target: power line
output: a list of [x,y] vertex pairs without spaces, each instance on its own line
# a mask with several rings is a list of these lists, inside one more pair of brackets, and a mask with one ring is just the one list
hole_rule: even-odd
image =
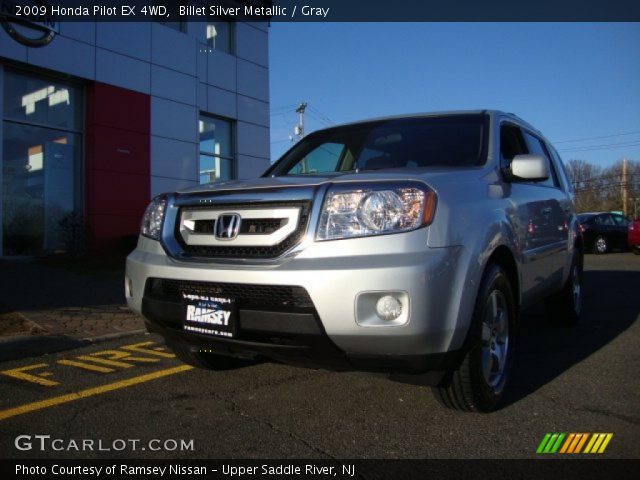
[[633,141],[631,142],[623,142],[617,143],[596,145],[590,146],[586,146],[571,148],[560,149],[560,151],[567,151],[582,152],[594,150],[611,149],[619,148],[636,146],[640,146],[640,141]]
[[289,105],[277,107],[270,109],[270,115],[273,116],[285,113],[289,110],[293,111],[293,109],[298,105],[296,104],[293,104]]
[[309,112],[308,113],[314,118],[323,124],[327,126],[330,126],[331,124],[313,111],[314,110],[309,110]]
[[552,142],[553,144],[570,143],[586,141],[616,137],[630,135],[640,134],[640,131],[634,131],[630,132],[606,135],[602,136],[588,137],[578,139],[568,140],[556,141]]
[[311,110],[313,112],[324,122],[328,125],[331,125],[335,123],[326,115],[318,109],[312,105],[308,106]]

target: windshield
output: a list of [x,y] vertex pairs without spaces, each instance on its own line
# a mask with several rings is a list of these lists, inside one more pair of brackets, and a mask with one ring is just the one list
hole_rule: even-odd
[[468,114],[447,116],[392,119],[334,128],[314,133],[306,137],[282,157],[265,175],[306,175],[402,168],[455,166],[460,167],[477,166],[485,164],[488,123],[488,116],[481,114]]

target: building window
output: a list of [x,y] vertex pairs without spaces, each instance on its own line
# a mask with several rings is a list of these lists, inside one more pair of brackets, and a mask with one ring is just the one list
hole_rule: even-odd
[[156,20],[156,22],[173,29],[178,31],[181,32],[185,33],[186,31],[187,22],[181,21],[174,21]]
[[65,237],[64,223],[73,218],[77,219],[82,203],[81,173],[82,153],[82,89],[68,83],[30,74],[5,70],[3,82],[2,103],[3,120],[2,169],[2,255],[36,254],[45,251],[63,250],[70,239]]
[[233,22],[227,22],[219,21],[217,22],[212,22],[207,24],[206,33],[206,41],[208,47],[216,50],[231,54],[233,54]]
[[200,141],[199,146],[200,155],[199,180],[201,184],[213,182],[218,182],[231,180],[234,176],[233,122],[223,119],[215,117],[201,115],[199,122],[199,137]]
[[178,31],[181,32],[185,33],[186,31],[186,22],[182,21],[157,21],[157,23],[159,23],[163,25]]
[[[159,23],[180,32],[187,33],[187,22],[178,20],[179,21],[167,21],[167,17],[164,15],[155,15],[152,17],[154,22]],[[160,9],[166,8],[162,2],[157,0],[153,0],[150,2],[153,6],[144,7],[148,9],[161,7]],[[185,17],[179,14],[178,19],[185,18]]]

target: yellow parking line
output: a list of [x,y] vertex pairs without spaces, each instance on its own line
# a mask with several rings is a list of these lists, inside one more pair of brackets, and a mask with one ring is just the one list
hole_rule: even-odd
[[159,378],[193,369],[193,367],[186,365],[179,366],[170,368],[108,384],[79,391],[68,394],[30,403],[5,410],[0,411],[0,420],[58,405],[108,392],[142,383]]
[[110,368],[103,367],[95,365],[91,365],[83,362],[79,362],[65,359],[61,360],[58,360],[57,363],[62,365],[69,366],[73,366],[85,369],[102,373],[110,373],[115,371],[114,369]]

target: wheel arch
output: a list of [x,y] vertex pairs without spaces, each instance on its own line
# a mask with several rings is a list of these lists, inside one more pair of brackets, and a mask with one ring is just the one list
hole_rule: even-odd
[[502,268],[507,276],[513,290],[515,308],[519,311],[521,296],[520,276],[515,257],[510,249],[505,245],[500,245],[491,253],[483,269],[483,276],[490,264],[495,264]]

